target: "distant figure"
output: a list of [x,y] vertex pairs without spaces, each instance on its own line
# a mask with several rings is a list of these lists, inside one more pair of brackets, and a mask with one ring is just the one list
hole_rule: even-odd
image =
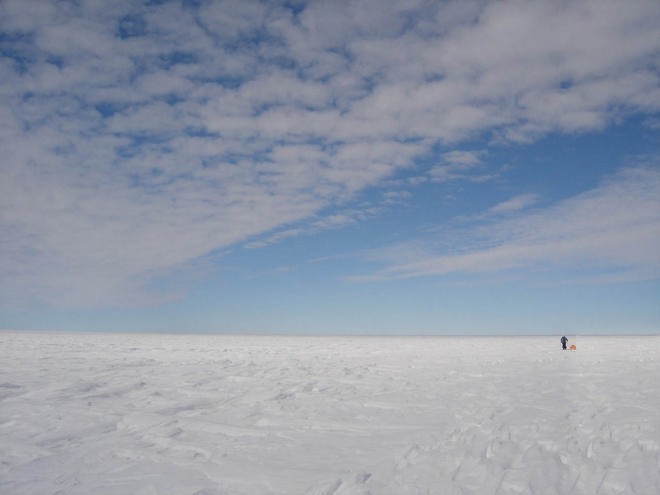
[[568,340],[566,336],[562,336],[561,341],[563,350],[566,350],[567,348],[567,344]]

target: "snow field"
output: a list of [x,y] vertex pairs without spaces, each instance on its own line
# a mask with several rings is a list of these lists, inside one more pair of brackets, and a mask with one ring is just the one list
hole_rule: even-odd
[[104,334],[42,334],[0,332],[0,494],[136,494],[219,495],[302,494],[306,495],[509,494],[632,494],[657,495],[660,491],[660,339],[656,337],[580,337],[577,352],[561,351],[558,337],[277,337]]

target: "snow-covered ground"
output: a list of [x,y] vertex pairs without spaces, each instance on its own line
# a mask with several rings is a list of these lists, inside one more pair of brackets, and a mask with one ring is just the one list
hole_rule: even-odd
[[403,495],[408,494],[660,494],[660,339],[656,337],[581,337],[577,352],[561,351],[558,337],[455,338],[297,337],[45,334],[1,332],[0,337],[0,494],[227,494]]

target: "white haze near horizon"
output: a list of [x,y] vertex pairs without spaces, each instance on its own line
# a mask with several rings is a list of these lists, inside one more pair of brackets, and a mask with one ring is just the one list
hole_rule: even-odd
[[660,337],[578,337],[577,352],[561,351],[558,337],[318,337],[42,333],[0,332],[0,492],[15,494],[124,494],[230,495],[291,494],[325,495],[488,494],[630,494],[655,495],[660,492]]

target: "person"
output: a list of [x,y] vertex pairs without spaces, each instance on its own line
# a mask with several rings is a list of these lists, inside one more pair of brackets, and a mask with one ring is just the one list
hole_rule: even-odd
[[568,340],[566,336],[562,336],[561,341],[563,350],[566,350],[567,348],[567,344]]

